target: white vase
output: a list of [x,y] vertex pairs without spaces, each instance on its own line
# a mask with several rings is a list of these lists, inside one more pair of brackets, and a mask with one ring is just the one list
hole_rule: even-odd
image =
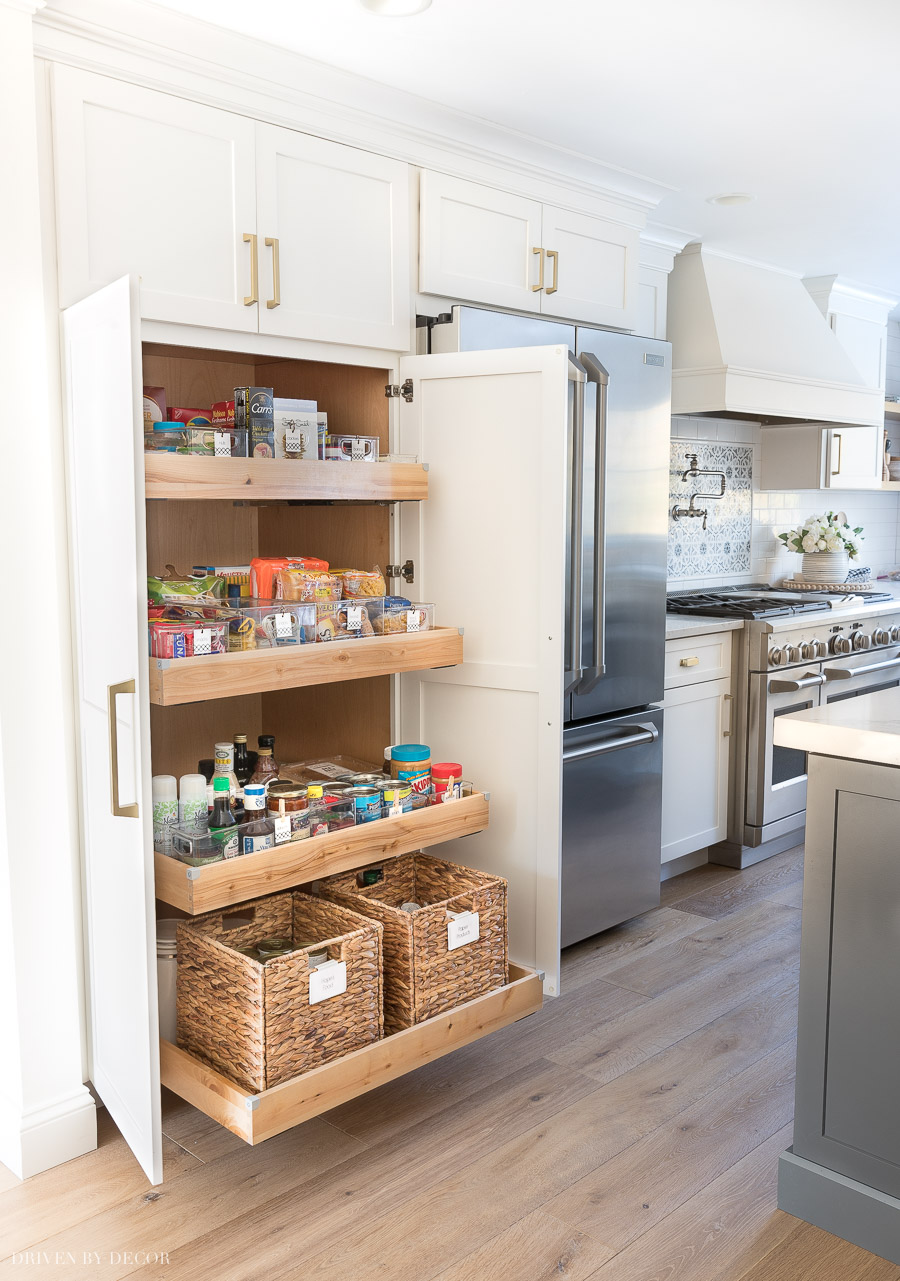
[[845,551],[839,552],[823,552],[803,553],[801,577],[804,582],[826,584],[839,584],[846,581],[849,571],[849,554]]

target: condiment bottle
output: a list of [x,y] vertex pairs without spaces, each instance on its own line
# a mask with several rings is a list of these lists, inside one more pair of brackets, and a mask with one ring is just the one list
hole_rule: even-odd
[[161,775],[152,777],[153,840],[154,850],[166,854],[172,854],[172,831],[178,820],[177,782],[174,776]]
[[208,804],[206,779],[202,773],[182,775],[179,782],[179,822],[182,828],[194,831],[205,830],[208,824],[209,809]]
[[240,825],[239,835],[242,854],[249,854],[274,847],[274,834],[274,822],[268,818],[266,808],[266,790],[263,784],[248,783],[245,789],[245,809],[246,821]]
[[229,784],[229,789],[234,800],[242,797],[242,789],[238,782],[234,769],[234,748],[232,743],[225,742],[215,744],[215,771],[213,781],[214,785],[216,777],[225,777]]
[[278,778],[278,764],[274,761],[272,748],[267,746],[260,746],[259,748],[256,768],[250,780],[250,784],[261,784],[265,787],[270,782]]
[[236,820],[229,801],[229,782],[225,775],[217,775],[213,783],[215,798],[209,826],[210,835],[221,845],[224,858],[236,857],[240,853],[238,831]]
[[233,766],[238,785],[242,788],[249,782],[253,772],[250,762],[247,746],[247,736],[243,734],[235,734],[233,752]]

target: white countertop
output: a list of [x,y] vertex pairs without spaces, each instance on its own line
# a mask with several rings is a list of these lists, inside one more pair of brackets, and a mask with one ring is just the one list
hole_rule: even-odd
[[868,590],[889,593],[895,600],[845,606],[834,606],[820,614],[810,613],[764,620],[768,625],[768,630],[774,633],[800,626],[806,621],[812,625],[816,622],[834,623],[850,621],[892,612],[896,610],[900,604],[900,582],[891,580],[879,581],[875,580]]
[[741,629],[745,623],[741,619],[691,616],[668,614],[666,618],[666,639],[694,637],[714,633]]
[[782,715],[775,719],[774,740],[776,745],[798,749],[814,754],[839,757],[900,767],[900,687],[845,700],[811,710]]

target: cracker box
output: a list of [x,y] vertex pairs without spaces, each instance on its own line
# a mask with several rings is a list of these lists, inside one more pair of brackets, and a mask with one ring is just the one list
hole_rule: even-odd
[[234,400],[215,402],[211,408],[211,419],[213,427],[217,429],[231,428],[235,427],[235,404]]
[[153,433],[153,423],[159,421],[166,421],[166,397],[165,388],[144,385],[143,390],[143,417],[145,433]]
[[311,400],[275,398],[273,411],[276,458],[313,459],[318,458],[317,402]]
[[272,387],[236,387],[234,399],[235,407],[235,429],[248,431],[248,454],[252,457],[275,457],[274,418],[274,395]]
[[170,407],[169,412],[169,421],[193,428],[209,427],[211,423],[210,415],[207,410],[181,407]]

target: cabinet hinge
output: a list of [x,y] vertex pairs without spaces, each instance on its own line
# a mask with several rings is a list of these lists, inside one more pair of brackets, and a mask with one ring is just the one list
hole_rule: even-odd
[[414,398],[413,389],[413,382],[411,378],[407,378],[402,384],[387,384],[385,387],[385,396],[388,398],[396,398],[402,396],[405,402],[412,403]]
[[386,575],[390,578],[403,578],[409,584],[414,583],[414,574],[415,570],[413,561],[409,558],[402,566],[390,564],[386,567]]

